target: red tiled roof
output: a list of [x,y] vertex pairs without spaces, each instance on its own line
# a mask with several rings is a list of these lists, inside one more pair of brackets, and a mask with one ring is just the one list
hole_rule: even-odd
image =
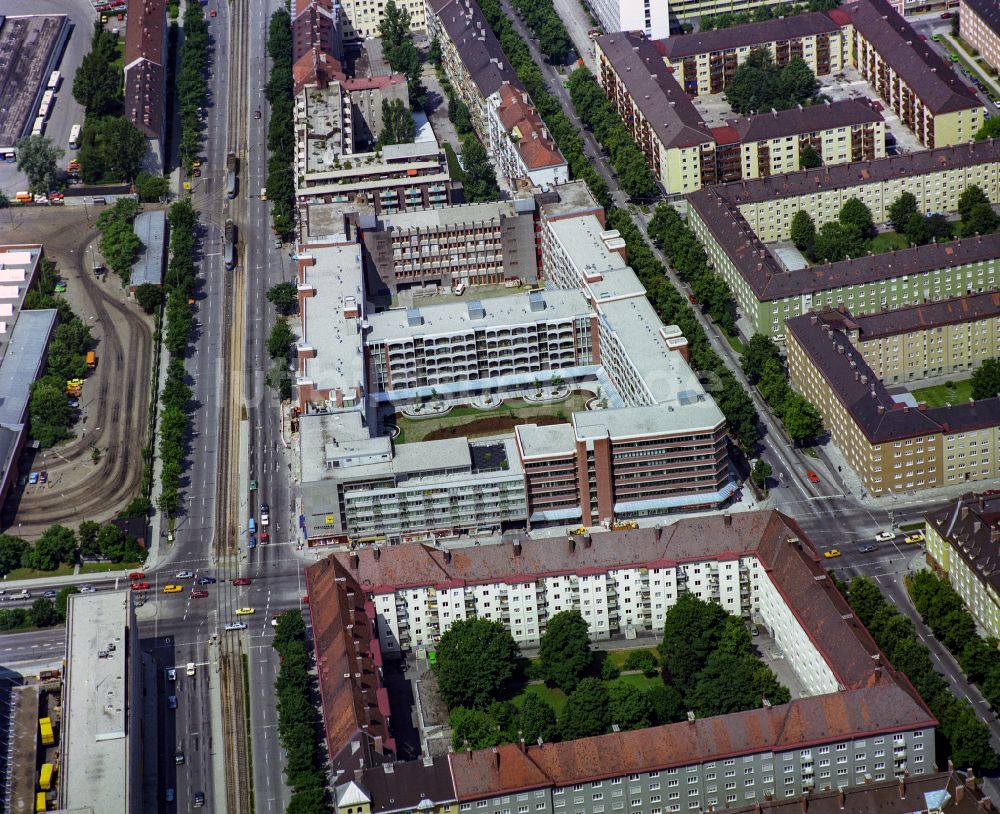
[[501,121],[507,133],[516,132],[519,137],[516,147],[526,167],[530,170],[562,165],[566,163],[547,130],[526,92],[522,92],[505,82],[499,89],[500,101],[498,112]]
[[166,29],[166,0],[129,0],[126,26],[124,64],[124,83],[123,106],[126,117],[149,138],[162,138],[164,128],[166,71],[165,67]]
[[730,126],[711,127],[711,132],[717,145],[726,145],[739,143],[741,139],[739,134],[735,128]]
[[319,562],[307,569],[306,577],[323,717],[331,762],[335,771],[345,771],[372,765],[379,760],[379,748],[390,745],[388,725],[388,699],[381,685],[379,671],[373,660],[373,651],[377,650],[377,636],[372,619],[365,610],[366,594],[334,558],[330,558]]

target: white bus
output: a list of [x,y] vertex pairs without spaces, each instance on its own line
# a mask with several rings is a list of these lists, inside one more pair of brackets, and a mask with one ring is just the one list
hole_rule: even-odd
[[51,73],[48,81],[47,88],[53,91],[58,91],[62,79],[60,71],[56,70]]
[[44,131],[45,125],[45,118],[41,116],[36,118],[33,126],[32,135],[37,136],[42,136]]
[[79,144],[82,127],[78,124],[74,124],[71,129],[68,145],[69,149],[74,150],[79,149]]
[[47,119],[49,115],[50,109],[50,101],[43,100],[38,111],[38,118]]

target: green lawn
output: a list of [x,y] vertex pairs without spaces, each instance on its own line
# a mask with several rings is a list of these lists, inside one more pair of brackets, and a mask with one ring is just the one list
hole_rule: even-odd
[[65,564],[52,571],[46,571],[27,568],[22,568],[16,569],[7,574],[6,580],[15,580],[41,578],[70,575],[74,573],[74,566]]
[[659,660],[655,644],[651,644],[650,646],[641,648],[631,648],[607,651],[607,658],[617,669],[622,670],[626,661],[631,654],[640,650],[648,650],[653,652]]
[[895,249],[904,249],[908,247],[908,242],[905,236],[895,231],[880,233],[873,238],[871,242],[871,251],[876,254],[883,253]]
[[[463,428],[462,435],[469,437],[499,434],[507,430],[491,419],[506,419],[508,423],[528,423],[531,419],[541,417],[556,417],[568,422],[572,412],[585,410],[587,401],[593,397],[589,394],[572,393],[566,400],[552,403],[535,404],[519,400],[504,402],[498,409],[486,411],[466,406],[455,407],[446,415],[416,419],[397,414],[395,420],[400,431],[395,443],[410,443],[423,440],[435,432],[452,428]],[[482,422],[478,428],[472,422]]]
[[947,404],[957,404],[968,401],[972,395],[972,386],[971,379],[966,379],[911,391],[912,396],[919,402],[925,402],[928,407],[941,407]]
[[[543,682],[528,684],[512,700],[515,705],[520,705],[527,694],[535,694],[552,706],[558,716],[561,714],[566,702],[566,694],[560,689],[547,687]],[[662,679],[658,676],[648,678],[641,674],[629,674],[605,683],[610,687],[613,683],[624,683],[632,685],[643,691],[647,690],[656,685],[662,685]]]
[[724,333],[725,338],[734,350],[741,354],[745,352],[745,345],[737,335],[731,335]]
[[119,563],[89,562],[81,565],[80,574],[102,573],[116,571],[130,571],[142,567],[142,563],[138,562],[130,563]]

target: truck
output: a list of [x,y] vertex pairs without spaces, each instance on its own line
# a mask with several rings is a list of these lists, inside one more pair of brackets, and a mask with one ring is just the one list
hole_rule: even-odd
[[86,358],[86,367],[91,370],[96,368],[97,361],[95,351],[88,351]]
[[238,164],[238,159],[235,153],[230,152],[227,156],[227,195],[230,199],[235,198],[237,186]]
[[54,735],[51,718],[47,717],[39,718],[39,727],[42,744],[48,746],[54,744]]
[[39,776],[39,788],[46,791],[51,790],[52,781],[52,777],[54,769],[54,764],[50,763],[44,763],[41,768]]
[[226,269],[231,270],[236,266],[236,241],[237,233],[235,225],[232,220],[227,220],[225,225],[224,238],[224,258]]

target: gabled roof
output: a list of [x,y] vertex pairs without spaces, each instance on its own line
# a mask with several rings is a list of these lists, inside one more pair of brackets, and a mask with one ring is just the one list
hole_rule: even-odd
[[852,25],[875,49],[934,115],[983,107],[975,92],[963,82],[948,63],[921,38],[909,23],[884,0],[861,0],[845,7]]
[[985,319],[994,319],[1000,317],[1000,292],[985,293],[929,302],[875,313],[854,316],[853,319],[861,341],[960,323],[970,323]]
[[882,115],[861,101],[848,99],[805,107],[800,106],[782,111],[760,112],[756,115],[731,120],[727,123],[739,134],[739,140],[745,143],[817,132],[830,129],[876,123],[884,120]]
[[768,43],[824,34],[839,33],[840,25],[823,12],[809,12],[801,14],[760,22],[678,36],[672,36],[658,43],[664,56],[671,62],[699,54],[740,48],[764,46]]
[[560,166],[566,163],[526,92],[521,91],[508,83],[504,83],[499,90],[500,102],[498,114],[506,132],[517,137],[516,148],[528,170],[535,170],[553,166]]
[[990,28],[995,36],[1000,36],[1000,5],[994,0],[963,0],[962,5],[982,20],[985,25]]
[[991,587],[995,592],[1000,592],[1000,494],[983,494],[967,493],[943,508],[924,517],[941,537],[949,542],[971,572],[980,580]]
[[596,41],[596,47],[603,52],[614,71],[626,87],[628,93],[664,147],[691,147],[715,141],[711,132],[689,97],[683,90],[664,63],[654,43],[638,33],[617,33],[599,36]]

